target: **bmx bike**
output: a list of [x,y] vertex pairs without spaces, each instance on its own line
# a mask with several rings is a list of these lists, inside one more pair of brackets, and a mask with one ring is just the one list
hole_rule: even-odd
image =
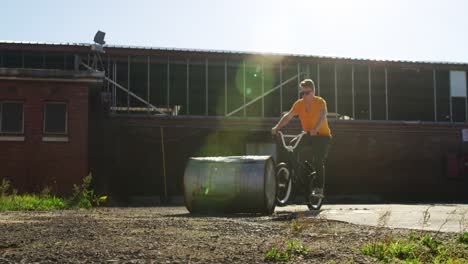
[[[293,202],[290,202],[301,196],[305,197],[305,202],[310,210],[319,210],[322,205],[324,197],[323,186],[317,186],[317,175],[316,171],[310,162],[307,160],[300,161],[299,153],[298,153],[297,148],[304,135],[308,133],[303,131],[297,135],[288,135],[284,134],[280,131],[278,131],[279,139],[280,137],[282,147],[286,150],[287,154],[286,162],[282,162],[276,165],[276,173],[277,187],[276,204],[279,206],[284,206]],[[322,188],[320,193],[317,188]]]

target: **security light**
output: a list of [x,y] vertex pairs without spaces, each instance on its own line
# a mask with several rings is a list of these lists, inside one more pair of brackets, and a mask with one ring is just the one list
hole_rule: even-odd
[[105,32],[101,32],[103,31],[98,30],[94,37],[94,42],[98,44],[103,45],[105,44],[104,37],[105,39]]

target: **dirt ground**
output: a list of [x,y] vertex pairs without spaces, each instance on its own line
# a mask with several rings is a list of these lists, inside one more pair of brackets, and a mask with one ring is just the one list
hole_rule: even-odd
[[[365,244],[391,234],[405,236],[414,231],[402,229],[381,229],[322,219],[319,215],[312,215],[308,212],[305,218],[301,212],[282,211],[271,216],[249,215],[190,215],[184,207],[99,208],[88,210],[76,210],[33,212],[0,212],[0,263],[190,263],[264,263],[264,256],[267,251],[289,239],[299,239],[302,244],[311,248],[307,255],[293,259],[291,263],[376,263],[374,259],[362,255],[358,249]],[[300,231],[294,231],[291,227],[292,219],[296,219],[301,227]],[[448,237],[454,234],[442,233],[438,237]]]

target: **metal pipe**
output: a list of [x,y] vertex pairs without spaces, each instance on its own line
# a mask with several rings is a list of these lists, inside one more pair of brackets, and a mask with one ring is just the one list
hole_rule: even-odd
[[225,116],[227,116],[227,103],[228,101],[227,97],[228,99],[227,88],[227,59],[225,59],[224,64],[224,82],[225,98]]
[[368,78],[369,94],[369,120],[372,120],[372,102],[371,85],[371,68],[369,64],[368,67]]
[[[261,84],[262,90],[262,96],[264,93],[265,88],[264,77],[264,63],[262,60],[261,69],[261,76],[262,86]],[[262,97],[262,116],[263,118],[265,116],[264,109],[265,111],[264,106],[264,97]]]
[[114,81],[113,83],[111,82],[113,87],[113,91],[112,95],[113,99],[112,106],[115,107],[116,105],[116,99],[117,95],[116,94],[117,92],[115,83],[117,83],[117,64],[114,60],[113,67],[113,77]]
[[[301,80],[300,79],[300,63],[297,63],[297,87],[301,86],[300,85]],[[295,89],[297,90],[297,99],[300,99],[300,93],[299,89]]]
[[282,76],[283,78],[282,73],[282,63],[281,61],[279,65],[280,67],[280,116],[283,112],[283,94],[282,83],[283,85]]
[[[131,88],[130,79],[130,66],[131,68],[130,61],[130,56],[129,54],[127,59],[128,59],[127,63],[128,63],[127,73],[128,81],[127,80],[128,86],[128,90],[129,92]],[[129,113],[130,101],[130,95],[131,94],[127,93],[127,113]]]
[[337,81],[337,65],[335,62],[334,67],[334,83],[335,97],[334,95],[335,99],[335,113],[339,114],[338,113],[338,98]]
[[151,64],[150,56],[147,56],[147,103],[148,101],[147,106],[149,112],[150,95],[150,72],[151,74],[150,67],[150,62]]
[[190,60],[191,59],[187,58],[186,65],[186,96],[186,112],[188,116],[190,114],[189,109],[189,64]]
[[[145,104],[147,104],[162,114],[166,114],[164,112],[160,111],[159,111],[157,107],[151,104],[143,99],[126,88],[114,81],[107,77],[103,77],[108,81],[109,81],[115,85],[115,86],[132,96],[136,99]],[[80,64],[90,70],[95,71],[92,67],[91,67],[86,64],[82,63]],[[127,107],[128,112],[129,111],[129,107]]]
[[[449,87],[449,104],[450,112],[449,110],[450,118],[450,122],[453,122],[453,117],[452,102],[452,94],[451,87]],[[449,84],[451,80],[450,72],[449,73]]]
[[437,94],[436,71],[437,70],[433,69],[433,85],[434,101],[434,121],[437,122]]
[[317,95],[320,96],[320,65],[317,61]]
[[294,76],[290,78],[284,82],[280,84],[272,89],[257,97],[248,103],[247,103],[233,111],[226,115],[229,116],[230,116],[235,113],[243,109],[244,109],[245,112],[246,107],[256,102],[265,96],[273,92],[282,87],[282,85],[286,84],[292,81],[296,78],[297,78],[297,75],[294,75]]
[[167,108],[170,108],[170,59],[168,56],[167,61],[167,98],[166,102]]
[[208,70],[208,60],[206,57],[205,62],[205,115],[208,116],[208,106],[209,102],[208,97],[208,79],[209,75]]
[[385,109],[386,116],[386,120],[390,119],[389,118],[388,105],[388,74],[387,67],[385,67],[385,103],[386,111]]
[[[246,84],[245,67],[245,60],[243,60],[243,101],[245,107],[246,104]],[[243,111],[243,116],[246,117],[246,109],[244,106]]]
[[[108,54],[107,59],[107,70],[106,74],[109,78],[110,72],[110,57]],[[107,82],[107,87],[106,89],[107,93],[110,93],[110,84],[111,83]]]
[[352,65],[352,77],[351,75],[352,83],[352,113],[353,119],[357,118],[355,116],[355,96],[354,79],[354,74],[355,72],[354,65]]

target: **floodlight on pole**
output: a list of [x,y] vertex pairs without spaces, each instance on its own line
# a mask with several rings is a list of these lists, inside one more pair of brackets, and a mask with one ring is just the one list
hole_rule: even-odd
[[91,45],[91,49],[99,53],[105,53],[103,47],[103,46],[105,43],[104,39],[106,33],[99,30],[98,30],[94,37],[94,43],[96,44]]
[[105,44],[104,38],[106,33],[99,30],[98,30],[94,37],[94,42],[98,44],[103,45]]
[[[101,56],[100,54],[104,54],[105,53],[103,45],[105,44],[104,38],[106,33],[99,30],[98,30],[94,37],[94,44],[91,45],[91,49],[94,53],[93,59],[91,67],[96,70],[100,70],[105,71],[102,61]],[[100,65],[100,69],[99,68]]]

